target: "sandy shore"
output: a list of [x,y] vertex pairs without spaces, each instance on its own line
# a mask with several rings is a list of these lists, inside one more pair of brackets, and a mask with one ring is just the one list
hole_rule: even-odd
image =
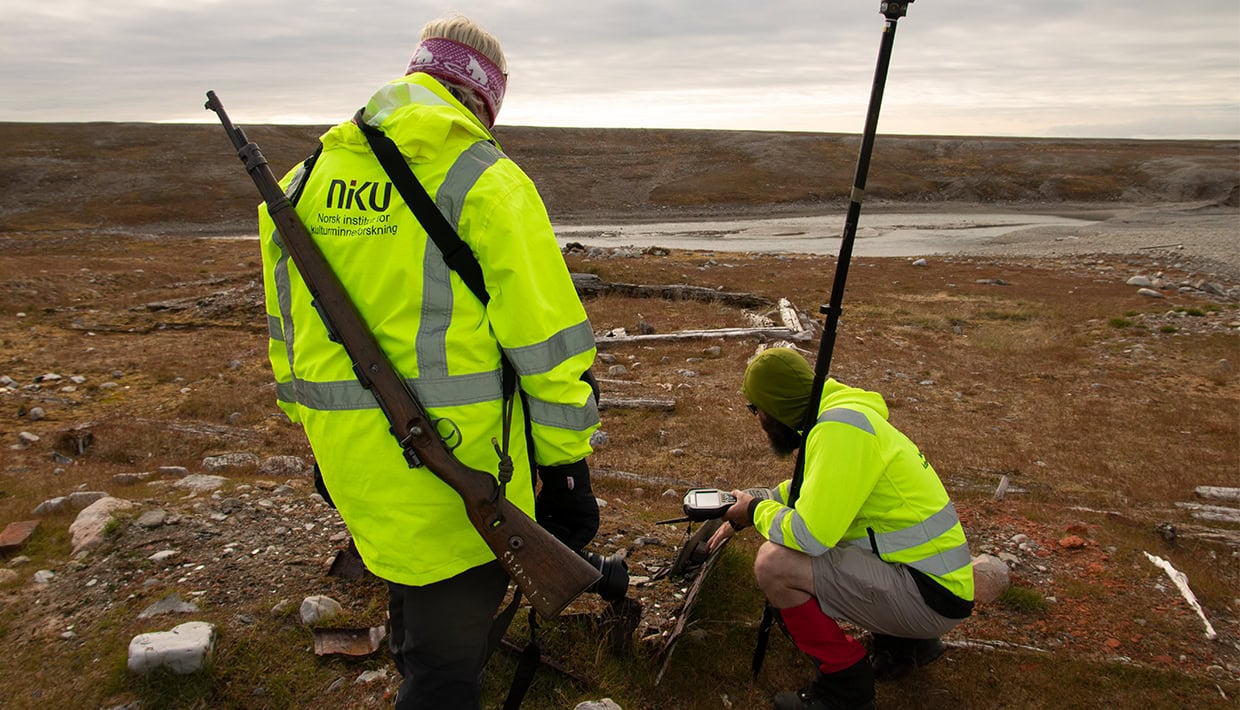
[[[853,251],[856,256],[912,258],[951,254],[986,256],[1047,258],[1094,254],[1165,254],[1170,261],[1184,262],[1189,268],[1240,283],[1240,214],[1234,209],[1188,203],[1157,206],[1117,206],[1101,209],[1095,205],[1075,209],[1016,206],[936,209],[909,205],[880,205],[862,210]],[[756,212],[750,216],[676,221],[646,221],[628,224],[584,224],[556,225],[561,242],[608,247],[633,246],[733,252],[839,253],[845,213],[765,217]]]

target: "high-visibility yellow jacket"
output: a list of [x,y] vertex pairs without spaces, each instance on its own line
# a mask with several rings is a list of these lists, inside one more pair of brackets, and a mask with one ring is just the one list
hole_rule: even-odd
[[[578,462],[591,453],[589,441],[600,420],[590,387],[579,379],[596,356],[592,331],[558,247],[544,206],[530,179],[500,151],[489,131],[433,78],[419,72],[388,83],[369,100],[362,117],[396,142],[418,179],[480,263],[490,300],[485,308],[449,266],[400,197],[354,122],[338,124],[322,136],[322,152],[312,166],[293,169],[282,182],[301,218],[393,364],[415,392],[465,465],[495,474],[499,461],[491,438],[501,439],[502,406],[500,346],[509,355],[526,394],[538,465]],[[276,377],[278,405],[305,430],[329,491],[368,568],[381,578],[410,586],[443,580],[494,558],[468,521],[458,494],[425,468],[409,468],[374,397],[356,381],[343,346],[332,342],[265,208],[259,210],[271,366]],[[506,494],[522,510],[533,513],[533,490],[522,404],[518,400],[509,441],[515,472]]]
[[885,561],[902,564],[929,576],[961,600],[973,600],[973,578],[970,553],[957,513],[934,469],[911,441],[887,421],[888,408],[879,394],[844,385],[832,379],[826,380],[816,422],[807,438],[805,470],[801,489],[793,508],[787,506],[791,481],[785,481],[772,491],[772,499],[759,502],[753,515],[756,528],[771,541],[816,557],[839,545],[854,545],[876,553]]

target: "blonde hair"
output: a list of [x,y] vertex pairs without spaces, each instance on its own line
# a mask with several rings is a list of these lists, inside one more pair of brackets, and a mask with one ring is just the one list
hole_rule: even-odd
[[[472,47],[492,61],[506,76],[508,71],[506,60],[501,45],[497,38],[463,15],[450,14],[429,22],[423,26],[419,41],[434,38],[442,38]],[[451,94],[476,116],[487,122],[488,111],[483,101],[470,89],[442,79],[438,79],[439,83],[449,90]]]

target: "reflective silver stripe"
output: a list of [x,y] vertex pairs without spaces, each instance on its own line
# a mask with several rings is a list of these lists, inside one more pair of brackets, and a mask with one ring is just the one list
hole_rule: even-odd
[[787,546],[783,528],[783,521],[791,514],[791,527],[794,541],[799,549],[811,556],[819,556],[825,553],[828,548],[815,538],[806,525],[801,515],[796,511],[790,508],[785,507],[778,511],[770,526],[768,538],[777,544]]
[[285,191],[285,195],[291,200],[296,195],[307,178],[309,174],[303,162],[297,169],[288,186]]
[[[883,533],[873,533],[874,540],[878,545],[879,556],[898,552],[926,544],[946,533],[960,523],[953,503],[949,502],[941,510],[920,523],[899,530]],[[902,563],[921,571],[937,576],[943,576],[971,563],[971,556],[966,543],[952,549],[933,553],[921,559]],[[874,548],[868,536],[841,542],[873,552]]]
[[783,496],[779,486],[777,486],[770,489],[771,491],[771,499],[786,505],[786,502],[783,498]]
[[882,533],[875,533],[874,537],[877,542],[881,554],[897,552],[922,545],[946,533],[960,522],[953,502],[949,502],[941,510],[920,523],[898,530]]
[[593,332],[588,321],[583,321],[578,324],[564,329],[539,343],[505,350],[518,374],[525,376],[541,374],[550,371],[571,357],[589,351],[595,344]]
[[954,548],[921,560],[903,563],[908,566],[927,574],[939,577],[944,577],[955,571],[970,565],[973,560],[966,542]]
[[283,341],[284,339],[282,324],[280,318],[268,314],[267,318],[268,324],[269,336],[270,340]]
[[414,103],[430,105],[449,105],[449,103],[427,88],[417,84],[405,82],[396,82],[385,85],[374,96],[366,108],[365,120],[370,124],[377,127],[381,125],[393,111],[407,104]]
[[291,382],[276,382],[276,388],[277,400],[281,402],[292,403],[296,402],[295,385]]
[[436,204],[454,230],[459,228],[460,218],[466,196],[484,172],[504,156],[495,146],[486,141],[477,141],[460,155],[448,171],[443,182],[436,193]]
[[[405,380],[425,407],[448,407],[500,401],[502,397],[500,382],[500,371],[489,372],[440,378],[409,378]],[[318,382],[296,380],[292,383],[277,384],[277,396],[284,401],[293,401],[308,408],[323,411],[359,410],[377,408],[378,404],[371,392],[363,387],[357,380]]]
[[[419,372],[423,377],[448,377],[446,335],[454,307],[449,268],[439,248],[428,237],[423,264],[423,287],[421,317],[415,344]],[[479,141],[460,155],[448,171],[435,196],[436,205],[454,229],[458,229],[463,204],[467,195],[484,171],[503,155],[486,141]]]
[[793,510],[791,514],[792,516],[791,525],[794,537],[799,546],[803,551],[811,556],[819,556],[825,553],[828,548],[819,541],[809,530],[800,514]]
[[840,407],[830,409],[822,413],[817,420],[818,423],[831,422],[846,423],[871,434],[875,433],[873,426],[865,415],[857,411]]
[[570,405],[551,403],[537,398],[527,393],[526,400],[528,404],[531,420],[540,425],[575,431],[583,431],[599,423],[599,416],[596,402],[593,397],[589,397],[585,406],[577,407]]
[[277,293],[277,299],[283,325],[282,334],[291,377],[295,380],[296,374],[293,355],[295,329],[291,313],[291,291],[289,269],[290,254],[286,249],[278,230],[273,230],[272,242],[280,249],[280,256],[274,268],[274,277]]
[[782,526],[782,522],[784,517],[792,510],[785,507],[778,511],[775,517],[769,527],[767,537],[770,541],[780,545],[784,545],[784,536]]

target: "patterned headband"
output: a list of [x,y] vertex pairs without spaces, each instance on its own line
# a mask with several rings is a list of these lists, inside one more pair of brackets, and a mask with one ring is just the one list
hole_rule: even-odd
[[464,86],[472,90],[482,99],[490,116],[488,127],[493,127],[504,97],[506,86],[506,76],[495,63],[480,52],[467,45],[443,38],[429,38],[419,43],[405,73],[423,72],[440,79]]

